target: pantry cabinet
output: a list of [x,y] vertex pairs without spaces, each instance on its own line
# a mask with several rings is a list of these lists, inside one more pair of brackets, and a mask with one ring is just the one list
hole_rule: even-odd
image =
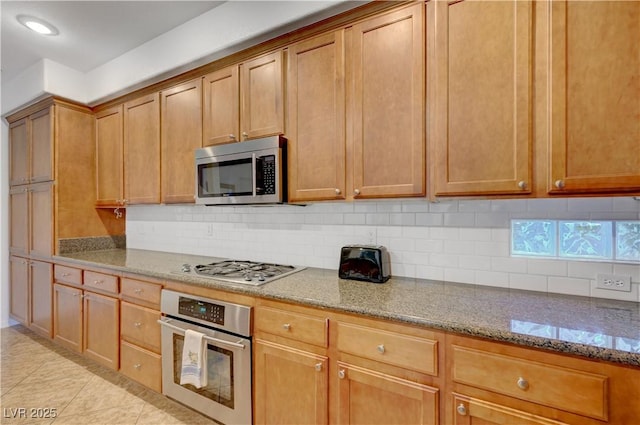
[[203,145],[207,146],[240,141],[284,133],[284,87],[283,52],[279,50],[251,60],[215,71],[203,77],[204,106]]
[[195,192],[195,167],[194,150],[202,146],[202,80],[198,78],[161,92],[161,203],[193,203]]
[[328,399],[329,389],[329,367],[326,349],[328,342],[327,319],[320,316],[307,314],[304,310],[290,308],[283,305],[266,304],[255,308],[255,352],[254,356],[255,372],[254,376],[255,394],[255,403],[254,418],[256,424],[289,423],[327,424],[329,411]]
[[345,199],[346,189],[346,133],[344,39],[344,30],[339,30],[297,43],[289,47],[287,81],[288,95],[287,99],[289,200],[293,202],[317,200]]
[[36,184],[15,186],[10,189],[10,226],[11,230],[10,243],[10,253],[17,255],[30,256],[47,259],[54,253],[54,245],[53,240],[54,232],[52,211],[54,199],[53,182],[45,182]]
[[550,96],[548,100],[550,125],[549,179],[547,188],[551,194],[640,191],[640,71],[640,3],[636,1],[594,1],[590,2],[554,1],[548,3],[549,20]]
[[117,106],[98,112],[95,118],[96,164],[96,206],[120,206],[124,204],[123,181],[123,105]]
[[435,29],[433,47],[429,52],[430,74],[432,89],[429,99],[431,122],[430,126],[432,183],[435,195],[512,194],[530,194],[532,189],[533,103],[532,79],[535,68],[533,52],[534,20],[533,3],[529,1],[456,1],[433,1],[427,4],[428,14],[428,26]]
[[351,68],[349,76],[351,118],[348,125],[352,132],[353,142],[353,160],[351,164],[353,175],[352,195],[355,199],[388,197],[425,196],[426,153],[425,144],[425,56],[424,3],[418,3],[354,24],[350,31],[351,47],[349,56]]

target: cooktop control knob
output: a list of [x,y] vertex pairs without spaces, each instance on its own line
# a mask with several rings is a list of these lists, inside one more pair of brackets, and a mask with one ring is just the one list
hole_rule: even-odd
[[182,272],[189,273],[191,270],[191,265],[186,263],[184,264],[182,264]]

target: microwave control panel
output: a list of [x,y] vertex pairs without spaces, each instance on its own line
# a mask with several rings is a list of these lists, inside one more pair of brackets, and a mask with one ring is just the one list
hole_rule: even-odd
[[263,194],[267,195],[276,193],[276,166],[275,155],[268,155],[260,157],[262,166],[262,186],[264,189]]

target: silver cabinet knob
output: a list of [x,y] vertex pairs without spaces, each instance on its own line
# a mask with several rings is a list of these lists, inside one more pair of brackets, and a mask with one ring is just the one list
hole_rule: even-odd
[[527,183],[525,181],[521,181],[519,182],[518,183],[518,187],[523,190],[527,188]]
[[462,403],[460,403],[457,407],[456,409],[458,413],[459,414],[464,416],[467,415],[467,410],[464,404]]
[[359,189],[355,189],[354,191],[354,195],[360,195],[360,193],[361,193]]
[[383,344],[381,344],[377,346],[377,351],[382,354],[386,353],[385,352],[385,348]]
[[133,366],[136,370],[140,370],[141,366],[142,365],[138,363],[138,364],[133,365]]
[[70,275],[70,273],[68,273],[64,272],[63,274],[62,272],[62,277],[69,277]]
[[518,378],[517,384],[518,388],[523,389],[521,390],[526,390],[529,388],[529,384],[527,380],[521,377]]
[[282,325],[284,326],[282,326],[284,330],[289,331],[291,327],[292,326],[288,323],[284,324]]
[[560,180],[556,180],[554,184],[557,189],[562,189],[566,186],[565,185],[564,181],[559,179]]
[[322,363],[317,363],[315,366],[315,370],[319,372],[322,371]]
[[236,140],[236,136],[233,134],[229,134],[229,138],[232,140]]
[[143,325],[142,324],[141,322],[134,322],[134,327],[139,328]]
[[344,369],[340,369],[338,373],[338,377],[341,379],[344,379],[346,375],[345,371]]
[[245,138],[248,137],[248,133],[246,132],[242,132],[242,136]]
[[341,194],[341,190],[338,188],[335,189],[335,194],[338,195],[340,195]]
[[136,288],[135,290],[134,288],[134,293],[136,294],[140,294],[142,293],[142,289],[138,288]]
[[104,282],[101,280],[94,280],[93,283],[97,285],[100,285]]

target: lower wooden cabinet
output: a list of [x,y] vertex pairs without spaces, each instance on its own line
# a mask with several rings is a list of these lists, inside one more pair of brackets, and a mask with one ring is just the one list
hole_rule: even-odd
[[115,370],[119,370],[119,299],[90,292],[85,292],[83,302],[83,351],[86,356],[102,364]]
[[338,424],[424,424],[434,425],[438,423],[439,401],[439,390],[433,387],[345,363],[338,362],[339,393]]
[[255,409],[254,414],[255,424],[328,424],[328,357],[261,340],[256,340],[254,369],[255,377]]
[[454,394],[454,401],[455,411],[453,425],[509,425],[513,424],[526,425],[561,425],[565,422],[560,422],[529,413],[488,402]]
[[10,261],[10,317],[46,337],[51,338],[52,328],[51,316],[52,312],[52,291],[53,267],[50,263],[32,260],[26,258],[11,256]]
[[54,284],[54,313],[53,318],[54,336],[54,340],[69,349],[78,352],[82,352],[82,290],[77,288],[67,286],[58,284]]
[[132,379],[155,391],[162,392],[162,371],[161,358],[160,354],[149,351],[129,343],[125,341],[121,341],[120,350],[120,372]]
[[29,301],[28,290],[28,278],[29,260],[25,258],[12,256],[10,258],[10,277],[9,288],[10,294],[9,313],[11,318],[26,325],[28,323]]

